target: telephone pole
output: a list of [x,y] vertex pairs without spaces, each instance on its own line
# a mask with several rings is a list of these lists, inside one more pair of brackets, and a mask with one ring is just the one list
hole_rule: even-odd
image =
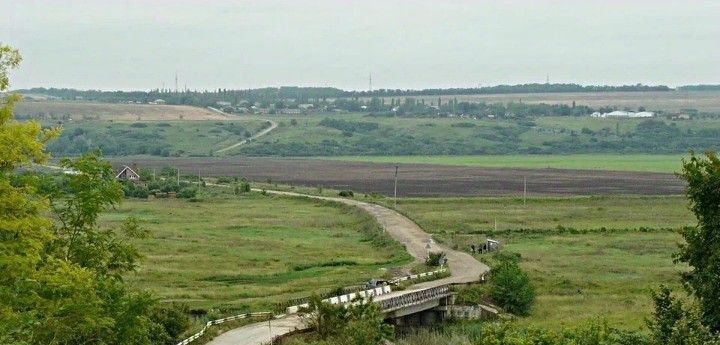
[[369,75],[369,91],[371,92],[373,91],[372,84],[372,76],[370,72]]
[[523,186],[523,202],[524,206],[526,202],[527,188],[527,181],[526,177],[524,177]]
[[399,166],[397,165],[395,166],[394,181],[394,207],[397,208],[397,188],[398,174],[398,170]]

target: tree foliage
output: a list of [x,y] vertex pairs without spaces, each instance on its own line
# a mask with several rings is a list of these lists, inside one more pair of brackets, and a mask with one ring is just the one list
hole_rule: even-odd
[[320,297],[314,295],[309,302],[309,306],[304,312],[308,314],[309,326],[315,330],[319,340],[332,344],[345,345],[371,345],[378,344],[383,340],[392,338],[394,331],[392,326],[384,323],[384,318],[379,306],[371,301],[365,301],[359,300],[345,306],[341,305],[333,305],[322,301]]
[[658,345],[663,344],[673,345],[720,344],[720,339],[710,331],[710,329],[703,325],[695,306],[685,306],[681,300],[671,294],[671,290],[665,286],[661,286],[658,291],[653,292],[654,311],[652,318],[648,320],[648,326],[651,332],[652,343]]
[[[63,186],[59,188],[37,174],[18,175],[17,168],[31,164],[44,164],[47,160],[45,144],[59,133],[58,129],[43,130],[37,122],[18,122],[13,119],[12,107],[19,97],[9,96],[0,102],[0,273],[0,344],[48,344],[52,345],[77,344],[171,344],[188,324],[180,307],[160,305],[149,293],[129,289],[122,281],[122,274],[135,269],[139,254],[127,239],[144,235],[135,220],[130,219],[118,230],[99,228],[97,220],[102,211],[119,203],[123,190],[114,179],[110,165],[93,153],[74,160],[63,160],[62,165],[73,173],[62,178]],[[0,92],[8,88],[7,69],[16,67],[20,60],[17,51],[0,45]]]
[[683,281],[699,302],[703,323],[715,332],[720,332],[720,160],[714,152],[706,152],[706,158],[699,157],[691,152],[690,158],[683,161],[683,169],[680,175],[687,183],[686,193],[689,200],[689,207],[698,220],[697,226],[684,228],[681,233],[686,243],[680,246],[680,250],[677,256],[677,260],[688,264],[692,269],[682,274]]
[[518,261],[502,257],[496,266],[492,266],[490,284],[490,296],[493,301],[497,303],[507,311],[514,314],[521,315],[528,315],[535,299],[535,289],[528,275],[519,266]]

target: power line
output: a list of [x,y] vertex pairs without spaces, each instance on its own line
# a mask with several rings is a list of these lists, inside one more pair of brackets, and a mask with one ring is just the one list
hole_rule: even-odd
[[399,166],[397,165],[395,166],[394,183],[394,207],[397,208],[397,186],[398,174],[398,170]]

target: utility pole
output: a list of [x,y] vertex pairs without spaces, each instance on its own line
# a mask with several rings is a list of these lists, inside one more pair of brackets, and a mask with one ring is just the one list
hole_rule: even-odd
[[369,75],[369,91],[371,92],[373,91],[372,84],[372,76],[370,72]]
[[179,172],[179,168],[177,168],[176,171],[176,184],[178,187],[180,183]]
[[397,190],[398,172],[398,165],[395,166],[394,183],[394,207],[397,208]]
[[527,181],[526,177],[524,177],[523,190],[523,205],[527,204],[526,203],[527,187]]
[[201,171],[202,170],[198,169],[198,188],[202,187],[201,186]]

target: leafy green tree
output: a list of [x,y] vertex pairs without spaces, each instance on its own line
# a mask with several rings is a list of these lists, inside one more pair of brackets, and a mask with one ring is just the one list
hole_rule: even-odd
[[683,169],[680,175],[687,183],[686,193],[689,200],[689,207],[698,220],[697,226],[684,228],[681,233],[686,243],[680,246],[680,250],[676,258],[677,261],[686,263],[692,268],[688,271],[683,273],[682,278],[692,295],[696,297],[699,303],[703,323],[714,332],[720,332],[720,160],[716,153],[708,151],[705,158],[698,157],[692,151],[689,160],[683,160]]
[[683,318],[684,312],[683,306],[681,302],[671,295],[671,291],[668,287],[663,285],[659,290],[653,292],[653,296],[654,307],[653,318],[648,321],[648,326],[652,333],[653,338],[658,343],[667,344],[672,337],[676,326],[679,320]]
[[535,299],[535,289],[529,277],[519,266],[516,260],[503,259],[491,269],[490,290],[490,296],[493,301],[497,303],[507,311],[514,314],[523,315],[528,315]]
[[[174,342],[187,319],[179,308],[162,306],[148,293],[129,289],[122,281],[122,273],[135,269],[139,254],[127,239],[143,235],[136,221],[129,219],[118,232],[99,228],[97,220],[101,211],[118,203],[122,196],[122,189],[115,179],[109,164],[101,160],[97,154],[90,154],[73,161],[63,160],[62,165],[72,170],[73,174],[65,175],[63,188],[47,184],[46,179],[31,175],[18,180],[16,168],[30,163],[41,164],[46,162],[45,144],[59,133],[57,129],[43,130],[37,122],[18,122],[13,119],[12,108],[18,97],[10,96],[0,102],[0,273],[0,344],[49,344],[53,345],[88,344],[130,344],[134,345],[167,344]],[[8,88],[7,69],[16,67],[20,60],[18,52],[6,46],[0,46],[0,92]],[[52,211],[53,219],[47,216]]]
[[671,295],[671,290],[665,286],[661,286],[660,290],[653,293],[653,299],[655,307],[653,318],[648,321],[648,326],[651,332],[652,345],[715,345],[720,344],[720,337],[713,333],[709,328],[702,324],[701,315],[694,305],[687,306],[679,299]]
[[240,190],[238,190],[242,193],[248,193],[251,191],[251,187],[249,182],[245,181],[242,181],[240,184]]

